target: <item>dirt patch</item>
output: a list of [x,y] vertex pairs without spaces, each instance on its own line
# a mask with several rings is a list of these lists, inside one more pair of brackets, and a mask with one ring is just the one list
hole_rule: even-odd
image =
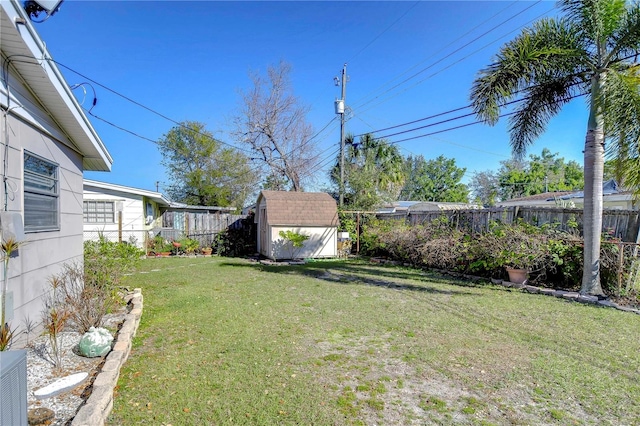
[[[333,390],[336,401],[348,424],[386,425],[397,424],[415,425],[434,424],[455,424],[542,425],[575,424],[595,422],[577,405],[562,411],[549,410],[546,404],[538,402],[532,397],[534,386],[505,387],[500,378],[509,375],[511,370],[517,367],[517,355],[509,362],[499,362],[506,354],[496,354],[496,362],[481,369],[471,365],[452,364],[448,371],[438,371],[417,360],[402,360],[393,348],[391,335],[352,339],[343,336],[316,343],[319,357],[310,361],[318,368],[311,373],[327,388]],[[480,381],[487,383],[486,387],[480,389],[467,385]]]

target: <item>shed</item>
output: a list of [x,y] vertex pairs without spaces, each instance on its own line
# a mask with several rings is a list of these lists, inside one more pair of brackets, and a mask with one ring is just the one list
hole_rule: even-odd
[[[337,234],[338,218],[336,202],[328,193],[303,192],[269,191],[265,190],[259,194],[256,205],[255,221],[257,225],[257,249],[260,254],[270,259],[277,260],[293,258],[329,258],[337,256]],[[279,235],[280,231],[289,231],[309,236],[300,249],[293,250],[292,246]]]

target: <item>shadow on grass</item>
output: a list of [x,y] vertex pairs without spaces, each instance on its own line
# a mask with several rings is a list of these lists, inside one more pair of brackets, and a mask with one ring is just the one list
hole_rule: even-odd
[[[295,274],[336,283],[351,284],[360,284],[398,290],[406,290],[438,294],[457,295],[475,295],[471,292],[455,290],[446,290],[434,287],[428,284],[437,284],[452,285],[464,287],[479,287],[475,283],[444,278],[436,274],[415,269],[394,267],[385,265],[372,265],[362,261],[343,260],[345,261],[327,261],[311,262],[299,265],[267,265],[256,262],[242,264],[222,262],[220,266],[239,267],[246,267],[260,269],[266,272],[291,275]],[[414,284],[398,281],[407,280],[420,281],[422,284]]]

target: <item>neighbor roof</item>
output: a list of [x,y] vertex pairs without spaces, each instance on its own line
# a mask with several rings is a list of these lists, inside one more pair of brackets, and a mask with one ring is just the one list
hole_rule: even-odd
[[260,206],[263,199],[266,204],[266,216],[267,224],[272,225],[303,226],[337,226],[338,222],[337,209],[336,201],[327,193],[305,192],[269,191],[265,190],[260,193],[256,204]]
[[109,183],[86,179],[83,179],[83,188],[86,190],[91,188],[115,192],[119,192],[129,194],[146,197],[152,200],[162,206],[171,206],[171,201],[165,198],[162,193],[147,190]]

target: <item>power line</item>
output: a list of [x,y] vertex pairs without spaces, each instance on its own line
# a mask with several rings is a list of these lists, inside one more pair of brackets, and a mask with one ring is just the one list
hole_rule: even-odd
[[[394,144],[425,137],[458,129],[478,124],[484,124],[484,121],[476,121],[474,122],[468,123],[461,125],[429,133],[420,135],[391,142],[389,143]],[[510,112],[499,115],[499,118],[502,118],[516,114],[518,112]],[[570,99],[573,99],[579,97],[587,95],[585,94],[582,94],[571,97]]]
[[[354,109],[361,108],[374,101],[382,96],[416,77],[422,73],[429,69],[470,45],[474,43],[483,37],[487,35],[498,28],[536,5],[542,1],[538,0],[537,2],[531,5],[505,20],[466,43],[460,47],[454,50],[443,57],[417,72],[412,75],[399,83],[391,87],[385,91],[371,99],[366,101],[359,105],[354,107]],[[470,32],[467,33],[445,47],[445,48],[456,42],[456,41],[465,36]],[[469,57],[471,55],[468,55],[463,58],[463,60]],[[436,54],[445,49],[444,48],[439,51]],[[543,15],[549,12],[547,10]],[[426,80],[423,80],[418,83],[421,83]],[[489,21],[487,20],[481,25]],[[512,4],[507,7],[508,9]],[[504,35],[499,38],[505,37]],[[506,34],[514,32],[512,31]],[[406,74],[406,72],[402,74],[400,75]],[[432,58],[435,54],[431,56]],[[396,79],[390,80],[392,81]],[[518,27],[521,28],[522,26]]]
[[[44,58],[74,73],[92,83],[154,114],[183,128],[190,130],[195,130],[141,103],[136,101],[101,83],[89,77],[66,65],[51,58]],[[158,141],[141,135],[124,127],[118,125],[102,117],[95,114],[91,111],[96,104],[97,97],[94,89],[94,100],[90,109],[82,107],[89,115],[119,130],[141,139],[158,145]],[[314,140],[332,124],[337,119],[334,116],[324,127],[300,145],[285,153],[285,157],[291,155],[297,150],[301,150]],[[196,132],[203,136],[210,137],[223,145],[225,145],[248,154],[253,154],[255,151],[245,149],[215,138],[201,132]],[[257,172],[264,166],[262,165],[255,167],[251,172]],[[31,61],[19,61],[32,64],[39,64]]]
[[[64,68],[108,91],[143,109],[148,111],[180,127],[193,131],[195,130],[174,119],[171,118],[137,101],[136,101],[125,95],[85,75],[74,69],[51,58],[46,58],[44,59],[53,62],[59,66]],[[214,139],[222,144],[246,153],[251,153],[246,149],[242,148],[224,141],[216,139],[211,136],[201,132],[196,131],[199,135]],[[114,125],[113,126],[132,134],[132,132]],[[142,137],[143,139],[148,140],[148,138]],[[107,122],[106,120],[102,119],[100,120]]]
[[345,61],[348,63],[365,50],[379,38],[388,31],[396,24],[408,14],[416,5],[420,3],[421,0],[418,0],[410,7],[398,18],[390,25],[375,37],[355,54],[351,58],[349,61]]
[[[364,112],[376,107],[388,101],[393,98],[402,94],[430,79],[472,56],[490,46],[499,40],[509,35],[523,27],[526,23],[522,26],[512,30],[504,34],[492,41],[471,52],[465,56],[436,71],[422,79],[416,82],[412,85],[403,89],[403,90],[393,94],[377,103],[368,107],[368,108],[360,112]],[[528,22],[527,24],[538,19],[546,14],[553,9],[552,9],[539,15]],[[371,100],[360,107],[371,103],[374,99]],[[401,84],[397,84],[394,88],[399,86]],[[376,98],[382,96],[382,94]],[[408,78],[405,82],[409,80]],[[432,67],[430,66],[426,68]]]

